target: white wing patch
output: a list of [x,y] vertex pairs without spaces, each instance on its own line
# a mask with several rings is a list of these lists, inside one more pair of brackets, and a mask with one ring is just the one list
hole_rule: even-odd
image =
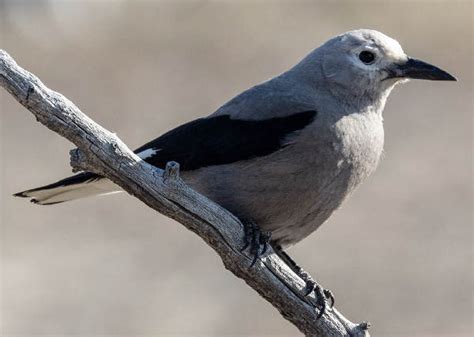
[[137,154],[142,160],[153,156],[160,151],[161,151],[161,149],[149,148],[151,149],[147,149]]

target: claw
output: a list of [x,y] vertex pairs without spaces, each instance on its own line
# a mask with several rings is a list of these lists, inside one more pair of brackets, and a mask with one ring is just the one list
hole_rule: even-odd
[[[265,253],[268,248],[268,243],[271,236],[270,232],[261,232],[257,225],[252,222],[244,222],[245,230],[244,245],[240,251],[243,251],[250,247],[250,253],[253,257],[252,261],[249,268],[253,267],[259,257]],[[260,252],[260,246],[262,246],[262,250]]]
[[310,295],[313,291],[314,290],[315,290],[317,286],[316,282],[312,280],[308,280],[307,282],[306,280],[306,291],[304,295],[306,297]]
[[333,294],[330,290],[326,289],[324,289],[323,292],[325,296],[330,302],[330,308],[334,308],[333,307],[335,303],[335,299]]
[[328,300],[326,297],[324,290],[320,285],[316,285],[315,289],[314,289],[316,294],[318,305],[319,303],[320,308],[319,312],[316,318],[317,320],[321,318],[324,314],[325,313],[328,306]]
[[257,255],[259,254],[254,254],[253,260],[252,261],[250,265],[249,264],[249,269],[251,269],[254,265],[256,262],[259,256]]
[[267,231],[268,232],[262,232],[260,236],[260,244],[264,245],[263,246],[262,250],[260,254],[260,255],[264,255],[266,252],[268,248],[268,243],[270,240],[271,236],[271,232]]
[[249,237],[252,237],[253,235],[253,229],[251,225],[248,225],[244,224],[244,246],[239,250],[242,252],[246,250],[249,247],[250,243]]
[[244,241],[245,239],[244,246],[240,249],[240,253],[241,252],[245,251],[248,247],[250,243],[245,237]]
[[320,306],[320,311],[317,317],[318,320],[325,312],[327,308],[332,309],[334,305],[335,301],[334,297],[331,291],[323,288],[313,280],[306,280],[306,288],[305,297],[310,295],[314,289],[318,305]]
[[258,231],[254,231],[254,235],[253,235],[251,244],[250,248],[250,252],[252,256],[253,254],[253,259],[249,267],[251,269],[256,262],[259,256],[260,242],[260,232]]

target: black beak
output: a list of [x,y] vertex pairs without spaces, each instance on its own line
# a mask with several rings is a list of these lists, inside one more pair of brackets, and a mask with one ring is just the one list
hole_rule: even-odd
[[447,81],[457,81],[456,78],[451,75],[445,71],[437,67],[417,59],[409,58],[406,62],[402,64],[398,64],[393,67],[388,71],[389,75],[388,78],[401,78],[422,79],[426,80]]

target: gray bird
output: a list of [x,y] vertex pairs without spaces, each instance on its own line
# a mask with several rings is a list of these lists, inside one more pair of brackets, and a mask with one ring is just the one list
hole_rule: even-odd
[[[195,120],[174,129],[134,151],[147,162],[163,169],[168,161],[180,162],[183,179],[193,188],[238,216],[246,226],[249,246],[257,259],[261,245],[268,239],[275,250],[307,282],[308,292],[316,290],[324,309],[330,294],[314,282],[283,250],[314,232],[376,168],[383,150],[384,136],[382,112],[388,96],[396,84],[412,79],[455,81],[454,77],[439,68],[407,56],[397,41],[377,31],[362,29],[348,32],[331,39],[313,51],[291,69],[238,95],[207,117]],[[118,186],[104,178],[87,171],[48,185],[14,194],[21,197],[29,197],[33,203],[48,205],[95,195],[109,194],[120,190]]]

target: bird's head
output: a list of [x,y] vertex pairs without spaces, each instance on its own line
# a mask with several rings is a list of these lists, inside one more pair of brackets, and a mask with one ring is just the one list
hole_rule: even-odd
[[317,58],[322,71],[324,82],[340,94],[352,96],[366,96],[374,98],[386,97],[395,84],[410,79],[417,79],[447,81],[456,81],[454,77],[445,71],[427,63],[407,56],[397,41],[377,31],[364,29],[348,32],[331,39],[313,53],[313,57]]

